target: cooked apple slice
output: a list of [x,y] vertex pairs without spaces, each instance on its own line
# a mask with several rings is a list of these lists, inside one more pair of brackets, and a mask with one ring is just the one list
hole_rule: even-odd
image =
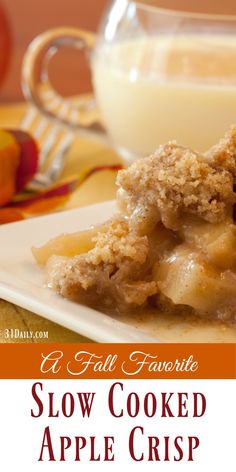
[[180,235],[185,242],[198,248],[205,249],[206,245],[210,244],[216,240],[229,226],[233,224],[232,218],[229,218],[220,223],[214,224],[203,221],[202,219],[191,216],[189,216],[184,219],[179,232]]
[[210,315],[216,314],[219,309],[236,304],[236,274],[230,271],[221,272],[220,270],[216,270],[196,253],[191,252],[185,245],[176,250],[159,264],[155,267],[155,280],[158,281],[161,291],[176,304],[188,305],[200,312]]
[[38,248],[34,247],[32,248],[32,252],[35,258],[37,263],[41,265],[45,265],[50,257],[54,255],[68,257],[72,257],[79,254],[84,253],[92,249],[95,244],[93,239],[98,232],[102,232],[106,230],[106,224],[94,227],[85,231],[77,232],[69,234],[63,234],[51,240],[43,246]]
[[223,269],[230,269],[236,267],[236,225],[226,225],[224,231],[223,229],[222,234],[217,237],[216,240],[207,245],[206,250],[209,258],[214,264]]
[[236,226],[230,217],[223,222],[218,224],[213,224],[207,223],[192,217],[185,218],[185,220],[180,231],[181,235],[185,242],[192,246],[192,247],[200,249],[202,253],[206,255],[208,260],[214,265],[221,269],[230,269],[236,266]]

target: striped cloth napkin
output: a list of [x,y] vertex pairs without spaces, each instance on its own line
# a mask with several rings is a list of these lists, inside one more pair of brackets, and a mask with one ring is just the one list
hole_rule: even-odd
[[72,193],[76,191],[85,181],[94,174],[107,170],[115,173],[123,167],[119,164],[90,166],[79,171],[77,175],[55,184],[45,190],[37,191],[27,191],[27,185],[37,170],[38,156],[36,144],[29,135],[13,130],[8,131],[0,130],[0,224],[8,223],[43,214],[62,209]]

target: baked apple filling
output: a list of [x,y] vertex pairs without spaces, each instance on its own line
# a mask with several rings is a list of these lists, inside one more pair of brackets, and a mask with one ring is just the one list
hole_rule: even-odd
[[158,148],[153,155],[139,160],[128,168],[119,172],[117,178],[117,213],[108,221],[102,225],[83,232],[60,236],[40,248],[34,248],[33,253],[38,263],[46,266],[47,280],[50,287],[63,296],[75,299],[96,307],[106,309],[115,308],[121,312],[148,305],[165,307],[179,313],[180,309],[186,309],[200,316],[232,322],[236,321],[236,227],[234,218],[236,167],[236,126],[232,128],[219,143],[203,155],[172,142]]

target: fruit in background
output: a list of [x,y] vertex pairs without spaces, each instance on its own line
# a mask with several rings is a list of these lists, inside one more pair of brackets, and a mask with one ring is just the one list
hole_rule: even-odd
[[37,145],[33,138],[27,133],[21,130],[0,130],[0,206],[4,205],[10,201],[16,193],[20,191],[25,187],[27,183],[31,181],[37,170],[38,164],[38,157],[39,157]]
[[0,87],[2,83],[6,73],[10,58],[11,48],[11,37],[8,23],[6,15],[2,6],[0,4]]
[[16,175],[20,160],[20,147],[15,137],[9,132],[0,129],[0,206],[1,206],[8,202],[14,196],[16,188],[15,185]]
[[21,191],[26,185],[26,184],[30,182],[37,171],[39,154],[38,153],[38,149],[37,145],[35,141],[27,132],[20,130],[8,130],[15,138],[20,147],[20,158],[19,165],[17,170],[16,179],[16,192]]

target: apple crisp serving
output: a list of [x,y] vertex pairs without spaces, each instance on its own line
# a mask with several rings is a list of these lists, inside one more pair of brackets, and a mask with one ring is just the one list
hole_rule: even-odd
[[83,232],[60,236],[40,248],[33,248],[33,253],[38,263],[46,266],[47,280],[49,286],[63,296],[81,301],[95,307],[106,309],[115,308],[121,312],[149,305],[178,312],[186,310],[203,317],[218,319],[229,322],[236,322],[236,225],[234,219],[236,172],[236,126],[233,126],[218,144],[203,154],[198,153],[172,142],[159,147],[153,155],[140,159],[128,168],[119,172],[117,178],[117,214],[102,225]]

